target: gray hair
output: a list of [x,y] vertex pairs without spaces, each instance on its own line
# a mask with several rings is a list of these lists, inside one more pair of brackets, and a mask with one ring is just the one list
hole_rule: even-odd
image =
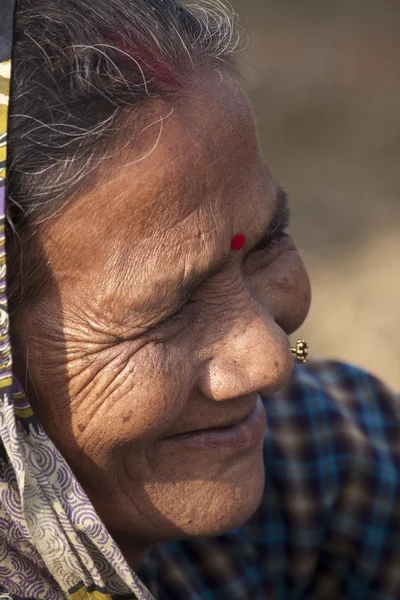
[[90,174],[95,172],[121,128],[121,122],[127,115],[134,131],[135,117],[151,99],[179,95],[197,69],[208,63],[229,62],[240,46],[240,33],[233,10],[218,0],[204,0],[201,4],[181,6],[174,0],[19,0],[17,5],[9,136],[8,219],[13,228],[20,231],[45,219],[90,182]]
[[85,189],[110,155],[110,150],[120,143],[122,121],[128,117],[133,132],[140,115],[152,99],[178,97],[199,69],[234,63],[234,56],[242,46],[242,35],[233,10],[219,0],[204,0],[199,4],[181,6],[177,0],[18,0],[16,13],[11,101],[10,105],[7,227],[8,252],[14,255],[9,265],[9,292],[12,298],[21,294],[23,280],[25,291],[31,296],[26,276],[22,277],[23,238],[30,238],[41,222],[49,218]]

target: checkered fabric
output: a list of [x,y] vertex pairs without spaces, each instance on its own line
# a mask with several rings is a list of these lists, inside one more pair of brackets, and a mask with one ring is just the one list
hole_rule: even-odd
[[200,539],[163,545],[154,550],[141,569],[140,576],[158,600],[400,600],[400,400],[372,376],[355,367],[333,362],[320,362],[307,367],[297,366],[288,389],[265,399],[268,427],[265,444],[266,489],[260,509],[248,524],[217,539]]

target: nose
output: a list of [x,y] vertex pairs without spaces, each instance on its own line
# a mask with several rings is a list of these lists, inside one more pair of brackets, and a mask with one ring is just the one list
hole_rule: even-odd
[[211,344],[210,355],[203,365],[198,381],[198,387],[202,394],[211,399],[218,400],[227,400],[254,393],[271,394],[285,385],[290,377],[293,367],[293,358],[287,336],[270,315],[267,309],[249,298],[245,306],[239,311],[234,312],[226,311],[226,318],[219,320],[218,325],[214,324],[213,337],[215,341]]

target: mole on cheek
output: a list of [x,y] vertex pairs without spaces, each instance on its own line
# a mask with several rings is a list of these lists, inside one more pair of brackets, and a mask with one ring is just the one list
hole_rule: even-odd
[[78,430],[82,433],[85,431],[86,427],[86,426],[82,424],[78,424],[77,426]]

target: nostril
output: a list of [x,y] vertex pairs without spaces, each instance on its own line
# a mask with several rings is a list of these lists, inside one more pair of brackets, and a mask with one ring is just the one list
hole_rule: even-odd
[[231,344],[229,348],[222,349],[203,365],[197,381],[197,386],[200,392],[207,397],[214,400],[227,400],[258,393],[266,395],[272,394],[284,387],[289,381],[293,368],[294,361],[289,342],[283,332],[276,325],[273,329],[275,334],[275,340],[264,347],[243,343],[239,344]]

